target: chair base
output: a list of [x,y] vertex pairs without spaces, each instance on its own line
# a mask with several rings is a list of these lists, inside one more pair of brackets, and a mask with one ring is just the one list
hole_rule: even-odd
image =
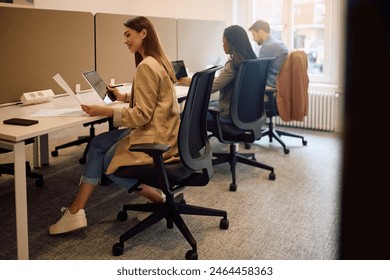
[[81,136],[76,140],[72,141],[55,147],[55,148],[51,153],[51,154],[53,157],[57,157],[58,156],[58,152],[60,149],[64,149],[69,147],[76,146],[86,143],[87,143],[87,147],[84,150],[82,158],[79,159],[79,163],[81,164],[85,164],[86,160],[86,156],[89,148],[90,136]]
[[268,136],[269,138],[269,142],[273,142],[271,141],[275,138],[282,146],[285,154],[289,154],[290,150],[289,149],[286,145],[281,138],[281,136],[288,136],[292,137],[299,138],[302,140],[302,144],[305,146],[307,145],[307,141],[303,138],[305,137],[299,135],[274,129],[273,130],[273,126],[270,126],[270,127],[262,131],[262,135],[264,136]]
[[120,236],[119,242],[113,245],[112,252],[115,257],[123,254],[124,244],[127,240],[153,225],[164,218],[166,219],[168,229],[172,229],[175,224],[190,245],[192,249],[187,252],[185,256],[186,259],[198,259],[197,248],[197,243],[182,218],[181,214],[191,215],[214,216],[218,216],[222,217],[220,224],[220,229],[227,229],[229,225],[226,211],[219,210],[191,205],[186,204],[183,194],[178,194],[175,198],[172,194],[166,195],[166,201],[161,203],[154,203],[136,204],[124,205],[122,211],[118,213],[117,218],[122,221],[127,220],[127,211],[138,211],[151,212],[151,214],[144,220],[140,222],[135,226]]
[[276,176],[274,172],[274,168],[270,166],[257,161],[256,161],[254,153],[238,153],[236,148],[236,144],[233,142],[230,146],[230,153],[213,153],[214,158],[212,162],[213,166],[228,162],[230,164],[230,168],[232,176],[232,182],[230,185],[230,191],[237,191],[236,174],[236,166],[237,162],[238,162],[255,167],[263,169],[270,171],[269,180],[275,180]]
[[[52,157],[56,157],[58,156],[58,152],[60,149],[69,148],[67,147],[77,146],[82,144],[87,143],[87,145],[84,150],[83,155],[79,160],[80,165],[81,164],[85,164],[86,162],[86,158],[89,148],[91,140],[95,137],[95,129],[94,125],[103,123],[107,121],[106,119],[101,119],[103,120],[98,120],[84,124],[83,125],[84,127],[89,126],[89,136],[81,136],[77,139],[73,141],[55,147],[55,148],[51,153]],[[109,122],[109,129],[111,129],[112,124],[112,120],[108,120]]]
[[[32,178],[36,178],[37,179],[35,182],[35,186],[40,187],[44,185],[44,183],[43,174],[38,173],[31,171],[31,167],[29,162],[27,160],[26,162],[26,177]],[[15,171],[14,164],[12,163],[6,163],[4,164],[0,164],[0,176],[3,174],[11,175],[15,175]]]

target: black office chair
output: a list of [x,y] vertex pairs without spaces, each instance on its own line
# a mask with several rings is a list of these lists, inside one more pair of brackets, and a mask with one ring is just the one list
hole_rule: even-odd
[[124,242],[162,219],[166,219],[168,229],[172,229],[175,224],[192,248],[185,255],[185,259],[198,259],[197,243],[182,218],[181,214],[189,215],[218,216],[222,217],[219,225],[221,229],[227,229],[229,225],[226,211],[211,209],[187,204],[182,193],[174,195],[189,186],[203,186],[207,185],[213,174],[211,147],[207,135],[206,120],[212,85],[215,73],[220,67],[215,67],[194,74],[186,100],[185,106],[182,112],[178,140],[179,153],[181,161],[176,163],[164,164],[162,154],[171,148],[165,144],[151,143],[134,145],[129,149],[133,152],[144,152],[153,157],[154,165],[121,167],[115,172],[115,176],[138,178],[140,183],[131,189],[137,188],[142,183],[162,190],[166,197],[166,201],[161,203],[152,203],[128,205],[123,205],[123,211],[118,213],[117,218],[123,221],[127,219],[127,210],[152,212],[152,214],[125,233],[120,236],[119,243],[114,244],[112,250],[114,256],[122,255],[124,247]]
[[266,123],[266,118],[264,110],[264,95],[267,75],[269,67],[273,60],[272,58],[269,59],[253,59],[242,62],[238,73],[236,79],[230,105],[231,123],[222,123],[219,115],[221,111],[214,108],[209,109],[210,114],[213,116],[213,120],[208,122],[208,131],[212,134],[208,135],[217,137],[220,142],[230,145],[230,153],[213,153],[213,166],[228,162],[230,166],[232,177],[232,182],[230,185],[230,191],[237,191],[236,176],[236,166],[237,162],[268,170],[270,171],[269,180],[275,180],[274,168],[265,164],[256,161],[254,153],[238,153],[236,147],[240,143],[252,143],[262,137],[262,126]]
[[[101,120],[97,120],[83,124],[84,127],[90,127],[89,130],[89,135],[81,136],[80,136],[75,140],[55,147],[55,148],[51,153],[52,157],[57,157],[59,153],[59,150],[66,148],[83,144],[87,144],[85,148],[82,156],[79,160],[80,165],[81,164],[85,164],[86,162],[86,156],[87,156],[91,140],[95,137],[95,125],[103,123],[109,121],[109,119],[99,119]],[[111,122],[109,125],[111,126]]]
[[[279,112],[277,98],[277,94],[281,94],[280,89],[282,83],[291,83],[298,86],[291,86],[292,94],[298,94],[303,96],[308,95],[308,87],[307,64],[307,56],[305,52],[300,50],[295,50],[290,52],[281,68],[276,81],[277,89],[267,88],[266,93],[268,100],[265,105],[266,114],[269,120],[268,123],[268,128],[263,130],[263,136],[268,136],[271,143],[274,137],[282,146],[285,154],[289,154],[289,150],[285,143],[282,141],[281,136],[288,136],[302,139],[302,143],[305,147],[307,143],[303,136],[279,130],[275,129],[273,119],[280,115]],[[287,114],[286,116],[282,115],[281,118],[287,121],[295,120],[302,121],[305,114],[300,112],[299,116],[291,116],[289,112],[291,112],[292,108],[286,108]],[[284,103],[285,107],[289,107],[293,106],[290,97],[288,101]],[[296,64],[294,71],[290,71],[291,75],[284,71],[289,71],[288,69],[292,67],[292,63]],[[289,77],[285,77],[287,73]],[[306,107],[302,104],[302,108]],[[305,101],[305,98],[301,99]],[[300,92],[293,92],[298,91]]]
[[[33,172],[31,167],[29,161],[26,161],[26,177],[32,178],[36,178],[37,179],[35,182],[35,186],[40,187],[44,185],[44,182],[43,175],[39,173]],[[4,163],[0,164],[0,176],[3,174],[11,175],[15,175],[15,172],[14,163]],[[34,138],[32,138],[25,140],[25,145],[31,144],[35,142]],[[8,153],[13,151],[4,148],[0,148],[0,153]]]

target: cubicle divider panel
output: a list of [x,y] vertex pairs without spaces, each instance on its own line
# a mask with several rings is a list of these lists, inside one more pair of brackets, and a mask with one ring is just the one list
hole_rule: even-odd
[[18,101],[24,92],[52,89],[56,93],[64,93],[63,89],[59,87],[52,78],[56,73],[60,73],[73,89],[77,83],[87,86],[81,74],[84,70],[95,69],[94,54],[94,19],[92,14],[84,12],[62,11],[24,8],[0,7],[0,82],[1,86],[0,93],[0,104]]
[[222,21],[198,20],[186,19],[177,19],[178,41],[178,59],[181,59],[185,61],[186,67],[188,67],[190,72],[195,72],[200,71],[211,65],[223,65],[227,60],[227,55],[224,53],[222,41],[223,32],[226,27],[226,23]]
[[[95,15],[96,49],[96,70],[105,82],[109,83],[111,79],[115,79],[116,83],[132,82],[135,72],[135,63],[134,56],[124,43],[124,39],[123,34],[125,29],[124,24],[128,19],[135,17],[134,15],[106,14],[100,12]],[[172,18],[168,18],[148,17],[152,22],[158,33],[163,46],[168,56],[171,60],[175,60],[177,56],[177,43],[176,20]]]

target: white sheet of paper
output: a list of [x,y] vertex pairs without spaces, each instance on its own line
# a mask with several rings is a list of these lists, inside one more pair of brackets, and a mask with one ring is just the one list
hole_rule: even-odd
[[35,112],[30,116],[33,117],[62,117],[60,116],[69,117],[78,117],[83,116],[81,117],[90,116],[83,111],[84,110],[71,108],[69,109],[55,109],[51,108],[49,109],[40,109]]
[[72,89],[70,87],[65,81],[59,73],[57,73],[53,78],[65,91],[67,93],[73,98],[77,101],[77,103],[81,104],[83,103],[80,99],[78,95],[74,93]]

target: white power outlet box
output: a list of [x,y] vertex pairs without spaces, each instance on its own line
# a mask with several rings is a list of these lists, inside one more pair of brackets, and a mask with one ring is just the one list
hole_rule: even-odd
[[28,105],[42,103],[51,101],[54,96],[54,94],[52,90],[50,89],[45,90],[38,91],[23,93],[23,94],[20,99],[23,105]]

